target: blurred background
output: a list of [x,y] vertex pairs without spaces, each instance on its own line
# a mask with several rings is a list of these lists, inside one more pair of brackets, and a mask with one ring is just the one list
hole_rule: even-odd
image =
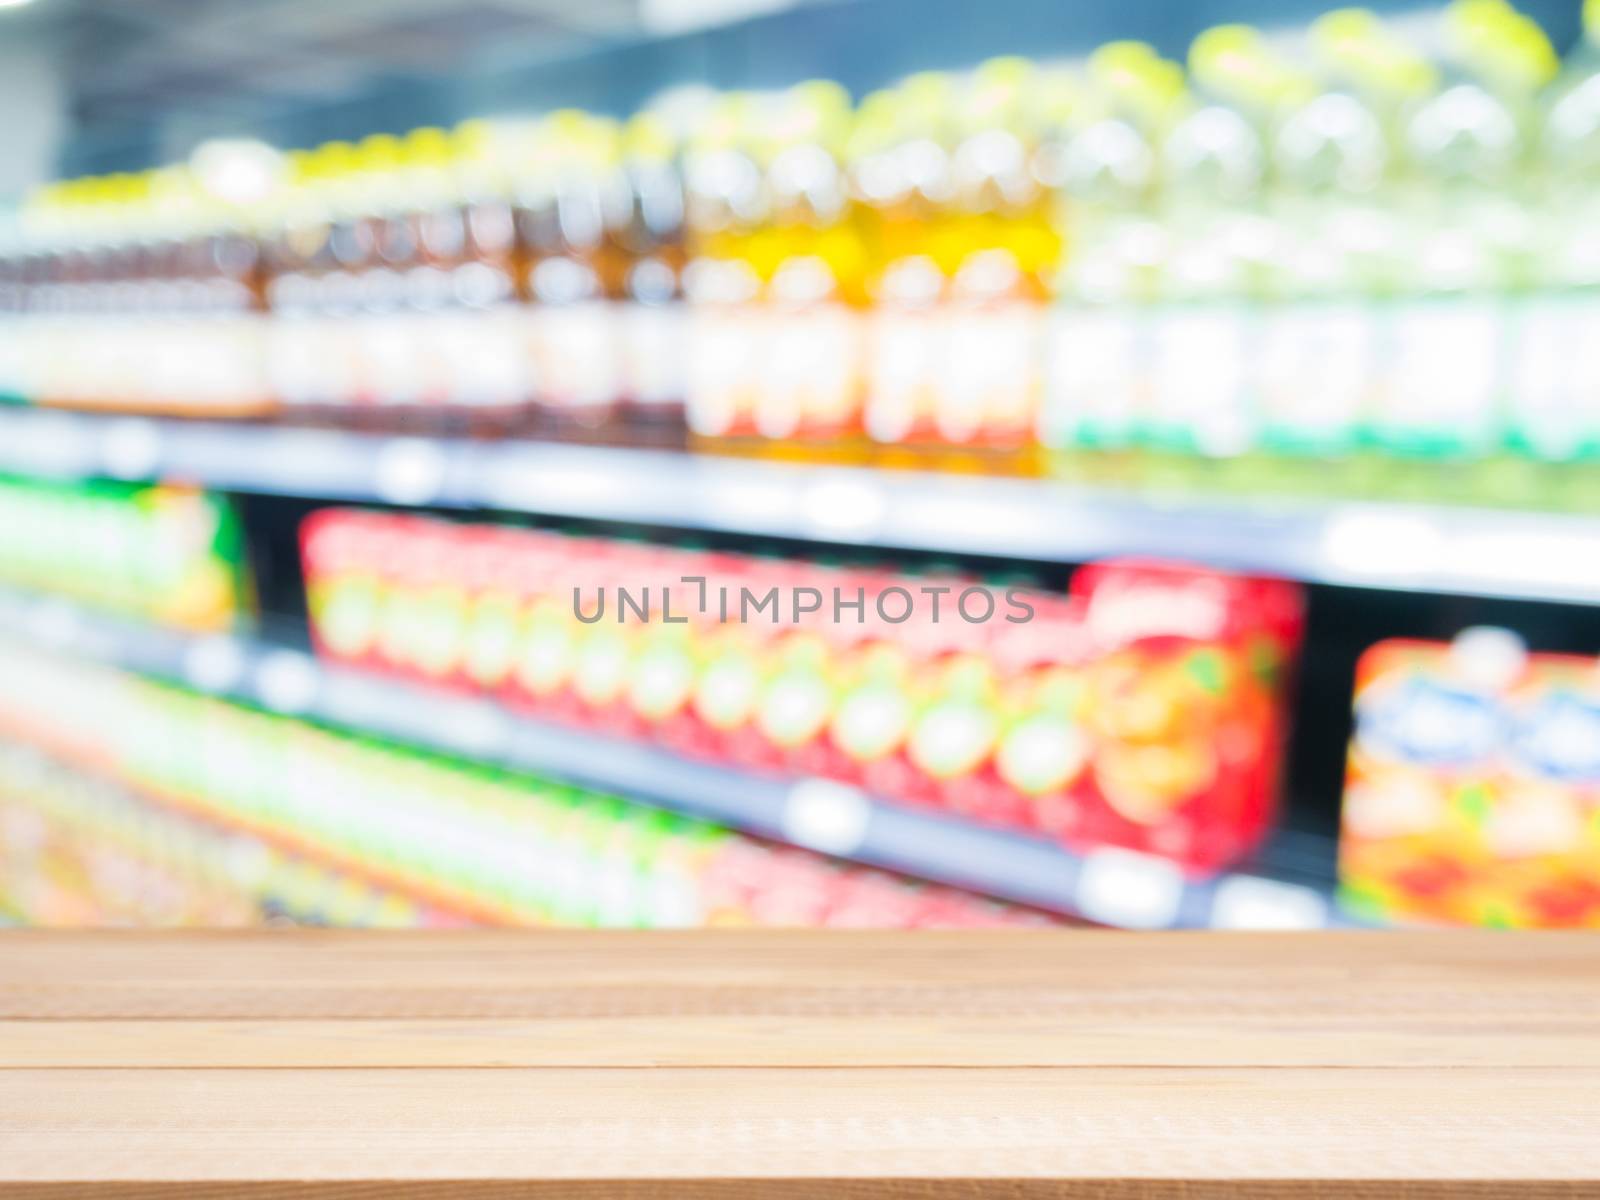
[[1319,1],[937,0],[0,0],[0,730],[0,924],[49,925],[1117,926],[1121,927],[1600,926],[1600,7],[1567,0],[1462,0],[1333,10]]

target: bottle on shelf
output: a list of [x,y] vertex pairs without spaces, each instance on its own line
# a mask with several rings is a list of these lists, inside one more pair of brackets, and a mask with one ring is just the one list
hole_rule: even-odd
[[1270,203],[1281,242],[1266,272],[1259,377],[1261,447],[1275,459],[1276,473],[1304,470],[1305,458],[1319,459],[1319,474],[1351,472],[1350,462],[1375,411],[1375,389],[1383,349],[1379,305],[1393,285],[1400,228],[1386,196],[1394,181],[1397,133],[1393,111],[1432,85],[1432,69],[1365,10],[1350,9],[1328,14],[1312,26],[1306,45],[1312,81],[1278,121],[1270,137]]
[[420,129],[406,139],[429,200],[420,218],[421,244],[437,266],[449,272],[449,299],[438,319],[451,425],[475,432],[502,433],[520,428],[527,416],[534,384],[525,347],[525,316],[517,288],[516,231],[511,197],[507,139],[502,130],[486,122],[468,121],[449,133]]
[[524,189],[519,193],[526,253],[526,293],[530,304],[530,345],[538,416],[542,429],[552,436],[589,438],[614,433],[624,394],[617,313],[625,288],[626,260],[620,246],[608,235],[607,216],[626,203],[626,181],[620,165],[616,122],[567,109],[545,118],[534,132]]
[[1054,282],[1056,301],[1046,339],[1044,400],[1039,415],[1038,438],[1052,473],[1106,479],[1123,463],[1148,404],[1147,316],[1170,240],[1156,208],[1160,184],[1158,152],[1185,97],[1182,69],[1139,42],[1116,42],[1100,48],[1089,59],[1082,79],[1058,72],[1047,85],[1046,109],[1051,131],[1039,153],[1039,175],[1055,193],[1064,260]]
[[401,201],[398,179],[400,143],[396,136],[376,133],[347,148],[335,143],[328,151],[326,184],[332,210],[326,249],[327,268],[319,280],[323,335],[328,353],[343,353],[343,369],[333,378],[332,400],[349,423],[376,428],[417,425],[422,403],[415,350],[406,337],[404,277],[385,266],[380,254],[380,237]]
[[1215,460],[1236,459],[1256,446],[1257,420],[1252,364],[1257,345],[1261,272],[1277,247],[1277,229],[1266,208],[1267,141],[1282,109],[1294,102],[1297,79],[1279,62],[1256,30],[1239,24],[1209,29],[1191,45],[1188,64],[1198,92],[1181,119],[1174,122],[1161,147],[1163,182],[1161,209],[1172,243],[1163,263],[1150,331],[1150,386],[1145,419],[1140,423],[1139,438],[1175,469],[1187,473],[1191,456],[1200,456],[1193,469],[1213,482],[1220,469]]
[[764,195],[763,219],[751,241],[751,260],[761,283],[762,328],[766,335],[759,354],[754,423],[766,454],[849,454],[859,443],[863,381],[862,362],[863,250],[861,232],[847,184],[843,158],[852,116],[849,97],[836,83],[813,81],[790,88],[762,107],[755,134]]
[[628,202],[609,215],[612,237],[626,258],[619,328],[624,418],[630,440],[651,444],[681,444],[684,417],[686,309],[683,286],[686,263],[685,206],[681,172],[684,131],[675,126],[672,112],[664,107],[636,115],[622,130],[621,156]]
[[458,307],[454,286],[465,246],[460,213],[451,192],[448,171],[448,142],[442,130],[423,127],[403,137],[378,136],[362,142],[365,207],[369,214],[371,265],[360,277],[372,404],[386,427],[424,430],[453,424],[456,356],[450,344],[451,316]]
[[949,244],[935,248],[949,279],[947,323],[934,403],[934,430],[939,440],[958,452],[944,456],[946,465],[966,466],[966,450],[976,451],[975,465],[1014,472],[1031,471],[1031,449],[1042,393],[1041,371],[1046,304],[1062,251],[1050,196],[1037,175],[1037,153],[1045,132],[1039,109],[1042,96],[1037,69],[1025,58],[1002,58],[982,64],[955,92],[950,161]]
[[764,283],[755,258],[758,232],[767,218],[765,187],[756,145],[757,109],[772,98],[733,92],[720,97],[703,115],[684,152],[687,260],[683,283],[690,309],[685,376],[686,419],[695,444],[723,450],[750,448],[759,436],[756,419],[761,367],[759,352],[765,338],[764,315],[760,302]]
[[289,153],[285,187],[270,203],[272,231],[268,241],[266,294],[271,318],[268,351],[270,380],[280,404],[291,419],[321,424],[344,419],[356,391],[356,357],[346,331],[341,335],[340,325],[347,314],[349,286],[340,288],[334,250],[334,231],[339,215],[334,192],[339,175],[349,170],[354,148],[346,142],[329,142],[312,150]]
[[23,328],[29,272],[29,259],[20,208],[0,203],[0,405],[26,403],[27,395],[24,379],[25,360]]
[[1515,410],[1508,434],[1513,451],[1535,462],[1546,475],[1560,469],[1569,493],[1563,498],[1569,507],[1593,509],[1600,501],[1600,486],[1584,483],[1592,473],[1583,467],[1600,455],[1600,260],[1600,2],[1584,4],[1584,38],[1546,94],[1539,120],[1535,162],[1528,168],[1523,196],[1534,216],[1532,291],[1518,304],[1513,317],[1514,354],[1509,381]]
[[1049,195],[1036,173],[1036,156],[1044,131],[1036,71],[1026,59],[994,59],[962,78],[932,72],[910,77],[890,93],[869,99],[861,114],[853,174],[875,241],[870,290],[877,308],[872,320],[866,427],[885,462],[1028,471],[1039,404],[1045,303],[1060,251]]
[[1506,377],[1509,349],[1505,317],[1507,292],[1518,283],[1532,229],[1516,201],[1517,176],[1526,161],[1534,94],[1555,70],[1554,57],[1544,36],[1500,0],[1456,0],[1442,16],[1446,54],[1439,66],[1440,88],[1413,104],[1404,122],[1404,164],[1394,203],[1405,224],[1401,241],[1402,289],[1393,307],[1389,330],[1390,350],[1371,435],[1389,455],[1431,461],[1485,458],[1502,445],[1507,418]]
[[[156,171],[81,180],[42,190],[25,210],[25,234],[32,252],[19,270],[15,320],[20,322],[13,367],[19,392],[36,402],[89,408],[254,417],[271,407],[263,377],[257,243],[247,207],[207,193],[187,166]],[[96,345],[93,355],[81,351],[87,342]]]
[[866,396],[863,417],[865,433],[877,445],[879,459],[889,464],[918,461],[916,446],[932,441],[940,362],[941,324],[949,286],[948,274],[935,253],[951,190],[947,124],[951,78],[941,73],[923,73],[867,97],[860,106],[848,148],[849,175],[868,249],[865,284],[871,305],[867,318]]

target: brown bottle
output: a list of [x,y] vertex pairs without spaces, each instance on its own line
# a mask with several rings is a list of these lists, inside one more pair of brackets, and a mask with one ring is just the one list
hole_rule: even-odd
[[610,237],[625,259],[618,321],[622,365],[623,426],[630,442],[680,447],[684,440],[684,366],[686,314],[684,309],[683,274],[686,261],[683,184],[679,163],[679,142],[666,119],[655,113],[644,113],[630,121],[622,133],[622,161],[626,190],[610,224]]

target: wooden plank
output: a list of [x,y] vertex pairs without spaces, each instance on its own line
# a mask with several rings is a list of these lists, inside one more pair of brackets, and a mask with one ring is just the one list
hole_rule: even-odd
[[93,1020],[0,1022],[0,1067],[529,1067],[764,1066],[768,1067],[1201,1066],[1399,1067],[1424,1065],[1600,1068],[1600,1029],[1593,1020],[1541,1021],[1536,1028],[1511,1016],[1397,1016],[1376,1029],[1358,1013],[1302,1016],[1288,1012],[1242,1014],[1226,1019],[1156,1013],[1119,1019],[1100,1012],[1026,1017],[1000,1022],[969,1016],[852,1017],[763,1015],[734,1011],[662,1017],[308,1020]]
[[1587,1185],[1545,1180],[1493,1181],[1369,1180],[1327,1181],[1080,1179],[985,1178],[901,1178],[632,1180],[628,1179],[528,1180],[479,1179],[384,1181],[338,1180],[300,1181],[211,1181],[189,1186],[167,1182],[111,1181],[95,1184],[90,1192],[79,1182],[0,1184],[5,1200],[75,1200],[87,1194],[111,1200],[170,1200],[175,1194],[232,1200],[386,1200],[402,1195],[407,1200],[658,1200],[1287,1200],[1336,1196],[1343,1200],[1526,1200],[1592,1200],[1594,1193]]
[[1116,1014],[1292,1011],[1309,1015],[1424,1016],[1433,1020],[1514,1012],[1543,1020],[1588,1019],[1600,988],[1600,945],[1591,933],[1501,933],[1131,934],[1039,930],[989,933],[697,932],[693,933],[491,932],[9,933],[0,964],[0,1018],[486,1018],[724,1013],[739,1009],[780,1015],[1027,1017],[1096,1010]]
[[1156,1197],[1600,1195],[1600,939],[1592,935],[1451,934],[1161,935],[1039,931],[970,934],[784,933],[262,933],[0,934],[0,1197],[76,1195],[90,1181],[110,1195],[612,1197]]
[[974,1070],[562,1069],[418,1070],[15,1070],[6,1072],[0,1108],[0,1164],[12,1180],[573,1179],[594,1178],[1033,1177],[1067,1179],[1600,1179],[1600,1072],[1456,1068],[1443,1080],[1435,1070],[1174,1069]]

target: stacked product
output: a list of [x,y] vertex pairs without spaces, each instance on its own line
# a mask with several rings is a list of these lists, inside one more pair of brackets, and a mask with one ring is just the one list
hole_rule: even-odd
[[228,499],[179,486],[143,487],[111,483],[67,484],[0,478],[0,582],[69,596],[152,621],[198,631],[223,630],[235,625],[248,609],[249,597],[239,524]]
[[[198,695],[105,668],[56,658],[10,641],[0,645],[0,729],[120,786],[118,794],[30,783],[8,769],[0,795],[0,854],[12,906],[77,923],[166,911],[173,919],[256,918],[275,912],[332,923],[491,923],[662,926],[726,924],[920,927],[1037,924],[1046,918],[971,896],[749,838],[715,826],[553,783],[416,753]],[[46,854],[53,836],[69,843],[63,861]],[[124,890],[148,886],[157,894],[125,902]],[[76,871],[77,899],[60,898]]]
[[36,927],[170,926],[233,927],[280,921],[388,927],[446,927],[466,923],[467,917],[309,859],[284,852],[274,844],[153,802],[107,779],[82,773],[20,745],[0,745],[0,913]]
[[1290,584],[1167,565],[1113,562],[1080,569],[1067,596],[1002,586],[971,577],[924,575],[331,509],[306,521],[303,544],[312,628],[320,653],[336,660],[500,697],[516,710],[622,737],[650,740],[690,756],[772,772],[837,780],[890,799],[1059,838],[1073,847],[1121,846],[1166,856],[1201,872],[1246,854],[1269,828],[1284,723],[1283,691],[1300,633],[1300,596]]
[[0,397],[146,412],[204,413],[237,417],[261,414],[273,406],[265,371],[265,330],[259,271],[260,244],[256,228],[241,211],[204,191],[186,168],[168,167],[143,174],[89,178],[54,184],[33,198],[21,238],[0,247]]
[[[727,98],[689,151],[690,428],[708,445],[818,446],[851,456],[869,445],[876,459],[1056,469],[1105,477],[1418,491],[1570,505],[1592,500],[1592,472],[1511,470],[1516,461],[1579,462],[1600,453],[1600,375],[1589,347],[1597,320],[1594,144],[1600,140],[1600,85],[1581,55],[1563,75],[1540,29],[1497,0],[1464,0],[1443,21],[1444,60],[1428,61],[1370,13],[1346,9],[1317,22],[1294,57],[1246,26],[1216,27],[1193,43],[1188,75],[1138,42],[1103,46],[1078,73],[998,59],[968,76],[920,75],[866,99],[848,124],[827,89]],[[1439,459],[1501,462],[1483,473],[1390,467]],[[1298,462],[1308,455],[1343,465],[1312,480]]]
[[641,436],[670,420],[681,396],[679,343],[682,203],[672,127],[650,114],[624,125],[570,110],[526,126],[463,125],[453,132],[421,128],[401,139],[377,134],[356,145],[336,142],[290,158],[290,175],[269,217],[266,294],[276,316],[269,366],[277,395],[291,409],[411,416],[432,424],[502,428],[534,418],[540,429],[599,431],[620,424]]
[[[1551,465],[1591,460],[1600,449],[1600,379],[1590,345],[1597,320],[1594,145],[1600,137],[1600,87],[1583,52],[1562,73],[1542,32],[1499,0],[1464,0],[1444,15],[1442,61],[1427,61],[1369,13],[1345,9],[1316,22],[1298,58],[1242,26],[1213,29],[1193,44],[1191,93],[1183,92],[1168,67],[1135,46],[1109,47],[1090,61],[1110,108],[1065,141],[1062,173],[1077,201],[1040,438],[1061,465],[1094,472],[1153,471],[1229,482],[1578,506],[1593,505],[1592,471]],[[1427,469],[1436,460],[1483,463],[1474,471]],[[1309,480],[1302,462],[1309,455],[1330,463]]]
[[229,202],[207,193],[202,174],[186,167],[52,185],[27,208],[22,252],[0,255],[0,391],[44,403],[241,416],[275,408],[300,417],[501,430],[538,415],[540,428],[598,430],[621,421],[638,434],[658,433],[681,402],[679,342],[682,202],[672,127],[652,114],[626,125],[566,111],[529,126],[431,128],[289,154],[256,198]]
[[[1073,69],[1000,58],[966,74],[922,73],[853,104],[837,85],[814,81],[781,92],[669,97],[625,125],[581,113],[335,143],[288,155],[280,179],[249,203],[217,201],[187,168],[57,184],[26,209],[21,249],[0,255],[0,389],[42,401],[253,411],[268,397],[297,414],[447,427],[643,434],[683,415],[701,445],[740,450],[1250,486],[1420,492],[1524,503],[1593,504],[1593,471],[1559,467],[1600,456],[1600,237],[1600,71],[1587,47],[1562,66],[1538,26],[1500,0],[1455,0],[1428,41],[1431,58],[1364,9],[1331,12],[1290,45],[1240,25],[1210,29],[1191,46],[1187,71],[1138,42],[1111,43]],[[1430,469],[1436,460],[1485,464],[1476,471]],[[1309,476],[1305,456],[1339,466]]]
[[1513,634],[1478,628],[1448,644],[1401,640],[1378,643],[1362,658],[1357,679],[1355,733],[1350,749],[1341,846],[1341,878],[1350,905],[1385,918],[1528,927],[1600,927],[1600,663],[1589,657],[1526,653]]

